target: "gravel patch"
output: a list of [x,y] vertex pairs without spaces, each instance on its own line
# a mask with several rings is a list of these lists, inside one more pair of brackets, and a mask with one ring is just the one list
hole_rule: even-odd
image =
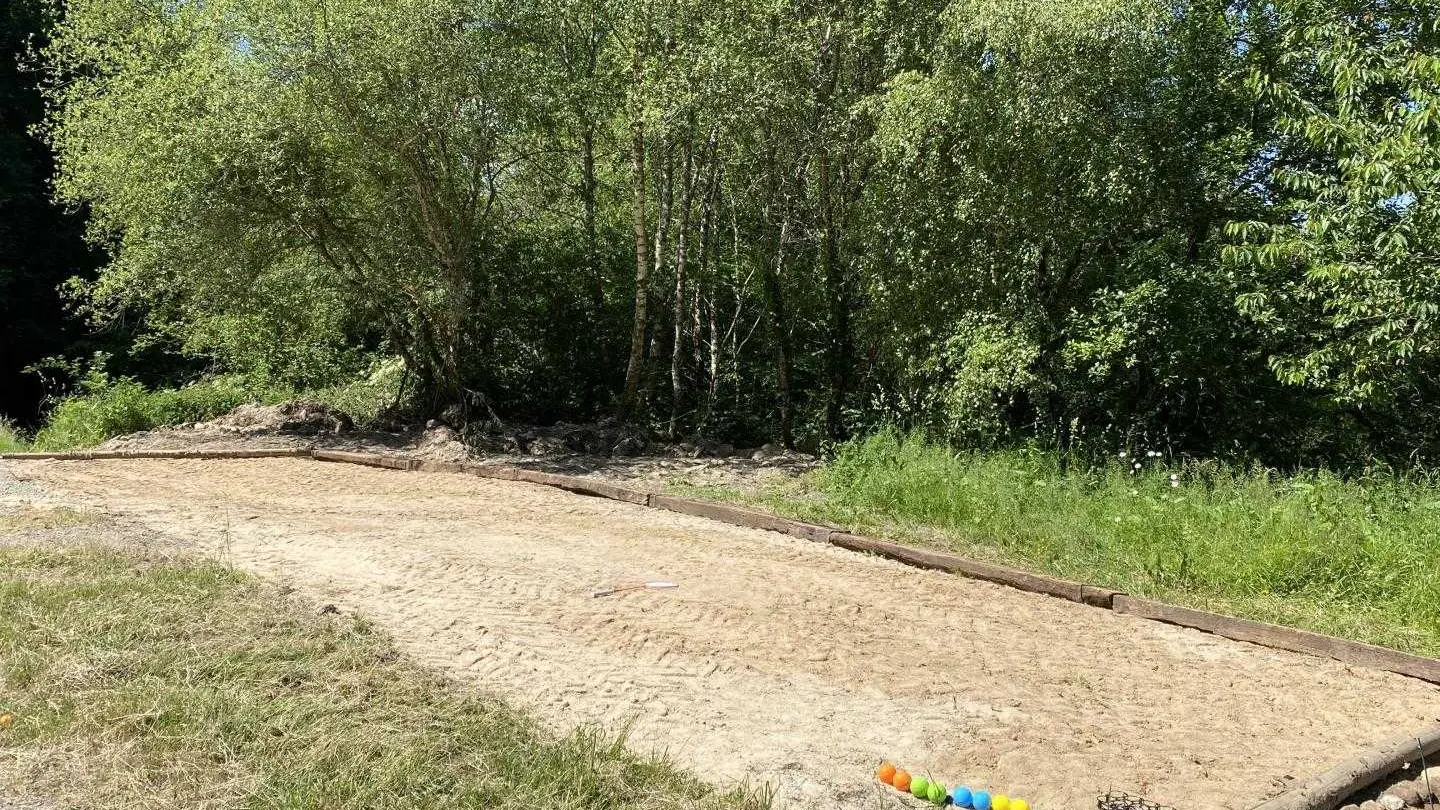
[[4,465],[0,465],[0,511],[19,503],[27,503],[46,500],[50,497],[41,488],[30,482],[19,479],[14,475],[13,471]]
[[1410,807],[1419,810],[1440,810],[1440,773],[1440,764],[1431,764],[1423,770],[1418,763],[1411,763],[1409,767],[1352,796],[1340,810],[1403,810]]

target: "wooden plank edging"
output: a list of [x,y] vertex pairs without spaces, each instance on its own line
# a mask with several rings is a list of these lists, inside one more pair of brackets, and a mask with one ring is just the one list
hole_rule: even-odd
[[1127,595],[1117,595],[1113,601],[1113,611],[1200,630],[1232,639],[1290,651],[1331,658],[1346,663],[1389,671],[1434,683],[1440,683],[1440,661],[1360,642],[1303,630],[1163,603]]
[[420,465],[420,461],[408,457],[356,452],[327,450],[314,450],[311,455],[315,460],[353,464],[405,471],[412,471],[418,469]]
[[833,529],[726,504],[651,493],[649,500],[650,507],[706,518],[738,526],[777,532],[816,542],[832,542]]
[[1440,753],[1440,726],[1433,726],[1419,733],[1396,738],[1379,747],[1365,750],[1331,769],[1308,780],[1298,787],[1256,806],[1253,810],[1333,810],[1352,795],[1424,756],[1433,757]]
[[831,543],[852,550],[873,553],[918,567],[946,571],[1027,591],[1106,608],[1116,592],[1071,581],[975,560],[948,553],[919,548],[842,532],[838,532],[831,535]]
[[149,459],[208,460],[284,458],[310,458],[313,451],[306,449],[257,449],[253,450],[123,450],[97,451],[35,452],[0,454],[0,460],[22,461],[27,460],[75,460],[79,461],[102,460]]
[[579,494],[621,501],[643,506],[649,506],[651,497],[648,493],[593,479],[555,474],[520,468],[514,469],[515,480],[555,487]]

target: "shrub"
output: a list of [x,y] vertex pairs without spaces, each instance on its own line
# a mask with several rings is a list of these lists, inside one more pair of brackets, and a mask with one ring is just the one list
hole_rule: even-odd
[[0,453],[22,452],[29,449],[29,444],[14,424],[8,420],[0,417]]
[[47,423],[35,436],[36,449],[53,450],[93,446],[113,437],[155,428],[159,426],[211,419],[255,398],[238,377],[220,377],[195,383],[176,389],[150,390],[132,378],[112,379],[102,373],[93,372],[83,381],[80,393],[63,399],[53,410]]
[[[402,364],[394,360],[378,360],[365,377],[346,383],[313,390],[300,390],[254,383],[239,375],[226,375],[205,379],[179,388],[151,390],[130,377],[113,378],[94,368],[84,376],[79,392],[60,401],[53,409],[45,426],[38,431],[33,442],[35,449],[58,450],[93,446],[117,436],[178,424],[214,419],[249,401],[270,404],[295,399],[316,400],[348,414],[360,424],[373,419],[381,408],[396,402],[402,390],[405,374]],[[0,452],[5,452],[7,434],[19,449],[26,445],[15,432],[0,425]]]
[[375,362],[363,378],[345,383],[301,392],[290,398],[302,398],[321,402],[350,416],[360,425],[373,420],[382,408],[395,404],[403,391],[405,376],[403,364],[397,359],[390,358]]

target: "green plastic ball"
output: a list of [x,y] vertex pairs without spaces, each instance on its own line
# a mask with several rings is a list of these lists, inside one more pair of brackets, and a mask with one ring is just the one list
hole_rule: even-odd
[[945,801],[947,797],[947,792],[945,786],[938,782],[932,782],[928,789],[928,798],[931,803],[938,805],[942,805]]
[[930,783],[926,777],[917,775],[912,778],[911,787],[911,794],[917,798],[928,799]]

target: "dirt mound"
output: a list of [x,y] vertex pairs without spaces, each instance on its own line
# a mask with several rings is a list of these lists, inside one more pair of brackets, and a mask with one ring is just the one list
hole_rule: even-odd
[[[337,449],[357,449],[340,445],[354,443],[355,427],[351,416],[319,402],[297,400],[273,405],[245,404],[211,421],[179,424],[112,438],[95,448],[102,450],[213,450],[303,448],[335,445]],[[364,445],[390,449],[394,442],[385,442],[386,436],[365,439]]]
[[797,477],[820,467],[819,458],[770,444],[745,449],[695,436],[677,442],[663,440],[643,428],[606,421],[591,423],[558,423],[547,426],[520,425],[455,426],[444,416],[424,424],[397,424],[391,432],[369,426],[357,430],[347,414],[317,402],[300,400],[272,405],[245,404],[214,420],[163,427],[111,439],[97,447],[102,450],[174,450],[327,449],[394,454],[448,462],[489,461],[566,474],[592,476],[624,484],[666,491],[673,485],[711,487],[760,492],[775,481]]
[[[477,451],[487,455],[549,457],[577,455],[604,458],[632,458],[639,457],[704,459],[743,458],[778,466],[813,460],[815,456],[769,444],[756,448],[739,448],[698,435],[681,440],[661,438],[642,427],[605,420],[595,423],[574,423],[560,422],[547,426],[524,425],[480,431],[465,431],[466,438]],[[432,430],[444,424],[432,420],[429,426]]]
[[240,428],[246,430],[269,430],[304,433],[338,433],[352,431],[355,427],[352,418],[343,412],[319,402],[296,400],[273,405],[244,404],[209,423],[214,426]]

